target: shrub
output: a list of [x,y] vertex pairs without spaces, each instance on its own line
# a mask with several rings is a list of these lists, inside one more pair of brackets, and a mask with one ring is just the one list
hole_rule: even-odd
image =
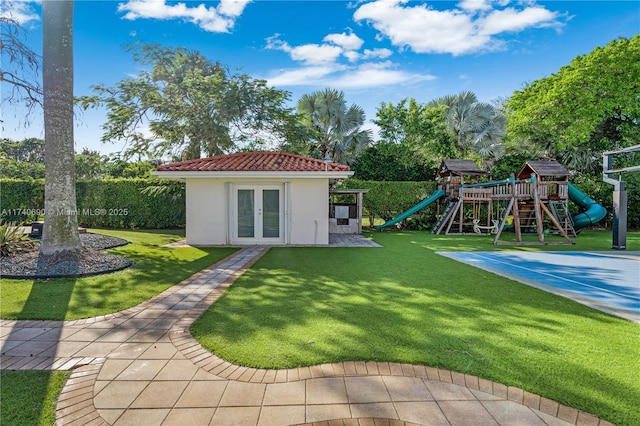
[[0,256],[5,257],[13,254],[27,252],[35,250],[36,246],[34,242],[29,239],[27,235],[25,235],[20,225],[13,222],[7,222],[0,225]]
[[[79,225],[86,227],[127,228],[173,228],[185,225],[185,207],[184,184],[176,182],[164,182],[154,178],[119,179],[90,180],[78,181],[76,187],[77,212]],[[24,222],[28,223],[42,218],[44,214],[44,180],[25,180],[3,179],[0,203],[3,219],[7,221]],[[146,188],[159,185],[166,186],[170,189],[163,192],[144,192]]]
[[[363,197],[363,205],[364,215],[368,216],[370,226],[374,225],[374,218],[379,217],[386,221],[391,219],[431,195],[436,188],[436,182],[400,182],[378,181],[366,181],[354,179],[348,179],[343,183],[342,188],[357,189],[370,189]],[[433,204],[402,222],[402,226],[411,229],[428,229],[435,220],[435,205]]]

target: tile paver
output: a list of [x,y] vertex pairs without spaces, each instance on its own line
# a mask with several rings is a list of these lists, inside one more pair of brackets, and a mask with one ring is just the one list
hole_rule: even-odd
[[[480,378],[431,367],[382,362],[344,362],[283,370],[253,369],[234,365],[207,352],[192,337],[188,331],[190,324],[229,287],[230,282],[268,250],[263,247],[246,248],[136,307],[102,317],[63,322],[49,321],[0,321],[0,342],[2,349],[1,369],[74,369],[58,400],[56,425],[264,425],[273,426],[295,424],[403,426],[417,424],[440,425],[544,425],[590,424],[604,426],[610,424],[591,415],[524,391]],[[365,247],[369,241],[350,242]],[[351,243],[343,238],[338,245]]]

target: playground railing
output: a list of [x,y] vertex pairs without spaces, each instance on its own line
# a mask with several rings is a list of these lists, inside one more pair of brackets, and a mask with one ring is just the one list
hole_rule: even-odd
[[492,199],[493,192],[492,188],[474,188],[462,187],[460,190],[460,195],[463,201],[488,201]]
[[568,199],[568,181],[541,181],[537,183],[538,187],[538,191],[540,199],[545,200],[552,198],[563,200]]

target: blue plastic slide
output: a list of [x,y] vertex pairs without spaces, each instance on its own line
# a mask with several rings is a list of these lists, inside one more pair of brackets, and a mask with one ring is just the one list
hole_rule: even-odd
[[569,182],[568,188],[569,192],[569,199],[584,211],[572,217],[574,224],[574,229],[577,231],[582,228],[589,226],[598,222],[604,218],[607,213],[604,207],[589,197]]
[[376,229],[381,230],[390,226],[394,225],[399,222],[407,218],[442,197],[445,196],[445,192],[440,189],[434,192],[431,196],[423,200],[419,203],[402,213],[396,217],[388,221],[383,224],[376,227]]

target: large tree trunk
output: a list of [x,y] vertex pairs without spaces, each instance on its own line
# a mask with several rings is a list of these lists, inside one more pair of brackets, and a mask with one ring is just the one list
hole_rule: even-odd
[[81,248],[78,230],[75,179],[73,126],[73,6],[73,0],[44,0],[42,5],[43,21],[43,77],[45,144],[45,217],[40,252],[45,257],[62,259],[76,256]]

